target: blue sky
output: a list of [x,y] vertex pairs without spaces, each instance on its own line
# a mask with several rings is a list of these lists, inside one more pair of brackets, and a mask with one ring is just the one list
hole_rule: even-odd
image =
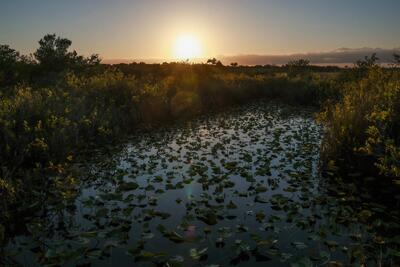
[[377,1],[367,0],[252,0],[207,0],[195,1],[145,0],[141,1],[111,0],[0,0],[0,44],[7,44],[24,53],[32,53],[37,47],[37,42],[45,33],[56,33],[73,41],[73,48],[82,54],[98,53],[104,58],[170,58],[174,41],[179,35],[189,33],[197,37],[201,42],[204,56],[247,54],[280,54],[328,51],[342,47],[372,47],[391,48],[400,46],[400,0]]

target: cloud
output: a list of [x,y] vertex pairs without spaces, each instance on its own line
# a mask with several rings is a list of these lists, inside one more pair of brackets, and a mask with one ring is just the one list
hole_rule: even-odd
[[241,65],[267,65],[265,64],[279,65],[286,64],[289,60],[306,59],[310,60],[311,64],[326,65],[351,65],[358,60],[370,55],[376,53],[379,59],[379,62],[385,64],[393,62],[393,54],[396,53],[400,54],[400,47],[392,49],[370,48],[367,47],[363,48],[341,48],[328,52],[310,53],[283,55],[248,55],[226,56],[221,56],[217,57],[225,64],[228,64],[232,62],[236,62]]
[[[301,59],[306,59],[310,60],[311,64],[320,65],[335,65],[344,66],[346,65],[351,66],[358,60],[362,59],[366,56],[370,56],[375,52],[379,58],[379,62],[383,64],[393,63],[393,54],[395,53],[400,54],[400,47],[391,49],[373,48],[363,47],[365,48],[339,48],[329,52],[311,53],[302,53],[286,55],[242,55],[226,56],[220,55],[215,58],[220,59],[223,64],[228,65],[233,62],[236,62],[241,65],[265,65],[269,64],[274,65],[282,65],[292,60]],[[166,61],[163,59],[105,59],[102,63],[111,64],[139,62],[154,63],[158,64]],[[199,59],[195,62],[206,62],[208,59]]]

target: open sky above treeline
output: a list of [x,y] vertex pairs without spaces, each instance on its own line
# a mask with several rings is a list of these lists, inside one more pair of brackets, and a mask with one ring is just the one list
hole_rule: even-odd
[[201,60],[218,56],[224,63],[233,62],[249,65],[264,64],[282,64],[293,58],[304,57],[317,64],[337,64],[354,62],[356,58],[376,52],[383,62],[389,62],[392,52],[400,50],[400,36],[398,28],[400,24],[400,0],[338,0],[334,1],[314,0],[253,0],[249,1],[231,0],[206,0],[196,1],[160,0],[139,0],[135,1],[119,0],[112,1],[102,0],[73,0],[65,1],[43,0],[15,0],[11,1],[0,1],[0,44],[7,44],[24,54],[31,54],[38,46],[37,41],[47,33],[55,33],[73,41],[72,48],[83,54],[99,53],[104,62],[114,63],[136,61],[158,62],[182,60]]

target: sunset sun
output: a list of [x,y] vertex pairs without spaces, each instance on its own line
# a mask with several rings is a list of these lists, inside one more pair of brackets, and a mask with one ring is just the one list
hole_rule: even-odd
[[178,59],[183,60],[192,59],[200,57],[202,52],[202,48],[199,39],[192,35],[183,35],[178,37],[175,42],[174,45],[173,49],[174,57]]

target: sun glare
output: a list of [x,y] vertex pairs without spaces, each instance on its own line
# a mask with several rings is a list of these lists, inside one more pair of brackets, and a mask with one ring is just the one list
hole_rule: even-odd
[[176,41],[174,45],[174,55],[177,59],[184,60],[189,60],[200,57],[202,52],[202,50],[201,45],[199,41],[195,36],[191,35],[184,35],[179,37]]

